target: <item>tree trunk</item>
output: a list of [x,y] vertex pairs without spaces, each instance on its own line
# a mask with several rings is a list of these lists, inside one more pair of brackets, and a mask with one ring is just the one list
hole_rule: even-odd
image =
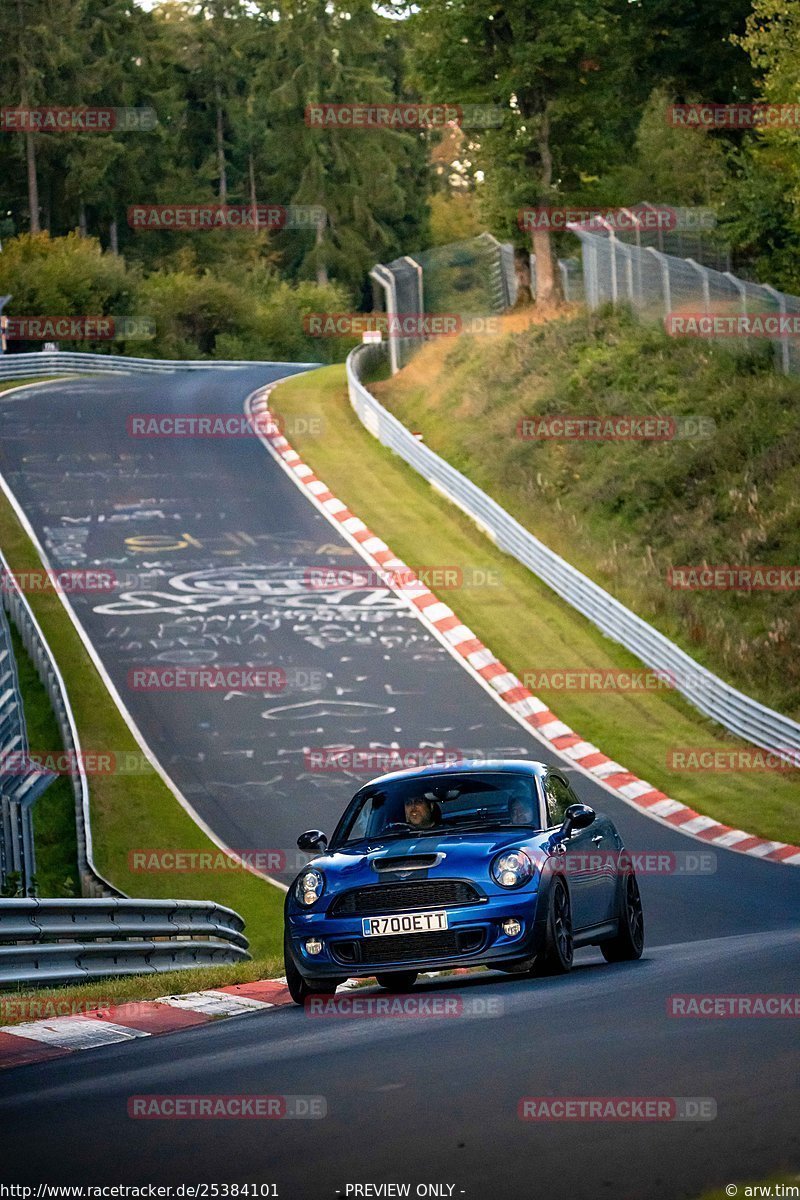
[[[535,301],[538,306],[564,302],[560,274],[553,250],[552,236],[547,228],[534,228],[532,235],[533,252],[536,257],[536,292]],[[546,110],[541,115],[537,137],[537,146],[540,168],[541,204],[550,204],[552,197],[551,189],[553,169],[552,156],[549,143],[550,129],[549,117]]]
[[[317,259],[316,278],[318,285],[326,285],[329,281],[328,271],[325,263],[321,256]],[[326,215],[322,215],[317,222],[316,229],[315,244],[318,250],[323,245],[324,231],[326,224]]]
[[86,212],[84,200],[81,198],[79,205],[79,233],[82,238],[88,237],[88,230]]
[[532,236],[533,252],[535,256],[536,286],[535,301],[537,305],[545,305],[559,302],[562,298],[562,293],[560,276],[554,256],[551,235],[547,229],[534,229]]
[[[26,152],[29,218],[30,233],[37,233],[41,231],[39,211],[39,196],[37,172],[36,151],[34,136],[30,131],[25,133]],[[21,108],[27,108],[29,101],[29,94],[24,69],[21,64],[19,77],[20,97]],[[23,0],[17,0],[16,8],[19,25],[18,37],[22,38],[25,33],[26,25],[23,4]]]
[[221,204],[227,204],[227,180],[224,141],[224,124],[220,90],[217,86],[216,93],[217,102],[216,115],[216,145],[218,165],[219,185],[219,198]]
[[516,306],[523,306],[531,303],[533,298],[532,293],[530,259],[527,249],[516,248],[514,255],[514,266],[517,289]]
[[30,233],[37,233],[41,231],[39,212],[39,198],[35,142],[33,133],[25,132],[26,146],[28,191],[28,198],[30,225]]
[[253,154],[251,150],[248,157],[249,188],[250,192],[250,203],[252,212],[252,216],[254,231],[259,228],[258,224],[257,203],[254,162]]
[[109,226],[109,242],[111,253],[116,256],[119,254],[118,227],[118,223],[116,217],[111,219]]

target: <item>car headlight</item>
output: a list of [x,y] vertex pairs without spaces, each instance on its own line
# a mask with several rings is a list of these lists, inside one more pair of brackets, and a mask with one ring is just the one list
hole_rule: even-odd
[[319,899],[324,889],[325,880],[321,871],[314,869],[305,871],[298,879],[295,890],[297,899],[303,906],[311,906]]
[[514,850],[500,855],[494,859],[491,868],[492,876],[499,885],[506,888],[513,888],[520,887],[531,879],[534,873],[534,864],[530,858],[524,850]]

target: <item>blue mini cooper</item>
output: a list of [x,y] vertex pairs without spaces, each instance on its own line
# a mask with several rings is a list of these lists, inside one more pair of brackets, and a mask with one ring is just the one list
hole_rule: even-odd
[[575,948],[598,944],[607,962],[639,959],[644,945],[643,910],[633,866],[613,822],[580,802],[561,771],[531,760],[491,760],[430,766],[383,775],[360,788],[347,807],[330,840],[318,829],[301,834],[298,848],[316,855],[296,877],[286,896],[284,950],[288,986],[293,999],[300,1004],[312,993],[331,994],[346,978],[374,976],[380,985],[396,992],[410,988],[421,971],[480,965],[525,974],[556,974],[570,971]]

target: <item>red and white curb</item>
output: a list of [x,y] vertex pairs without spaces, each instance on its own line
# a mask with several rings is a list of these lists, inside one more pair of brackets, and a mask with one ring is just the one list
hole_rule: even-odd
[[406,600],[435,636],[522,726],[620,799],[654,819],[700,841],[766,860],[800,866],[800,846],[760,838],[702,815],[644,781],[575,733],[521,683],[453,612],[339,499],[302,459],[280,432],[269,407],[269,396],[276,383],[254,391],[245,403],[246,412],[253,420],[257,435],[302,491],[370,565],[397,574],[387,585]]
[[[51,1060],[73,1052],[173,1032],[224,1018],[250,1014],[284,1006],[292,1002],[284,978],[225,986],[181,995],[164,996],[154,1000],[125,1003],[67,1016],[60,1016],[0,1027],[0,1069]],[[35,1002],[34,996],[26,996],[28,1003]]]
[[[65,1016],[57,1016],[0,1027],[0,1070],[55,1059],[80,1050],[86,1050],[147,1037],[171,1033],[231,1017],[248,1015],[293,1005],[284,977],[226,986],[183,994],[163,996],[153,1000],[129,1002]],[[348,993],[371,983],[367,980],[350,979],[337,987],[337,993]],[[41,1004],[55,1008],[68,1003],[51,998]],[[459,968],[449,974],[464,975],[473,973],[474,968]],[[435,978],[446,972],[424,972],[424,978]],[[35,992],[25,996],[26,1003],[35,1004]],[[13,995],[7,1001],[15,1003]]]

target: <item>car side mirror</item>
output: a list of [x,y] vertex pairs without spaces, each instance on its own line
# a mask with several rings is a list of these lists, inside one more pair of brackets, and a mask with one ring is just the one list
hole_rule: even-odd
[[320,830],[310,830],[301,834],[297,840],[297,846],[301,851],[309,853],[320,852],[324,850],[327,846],[328,842],[327,836]]
[[557,836],[559,841],[567,840],[575,830],[585,828],[592,824],[596,817],[595,811],[589,806],[582,804],[573,804],[567,808],[562,825]]

